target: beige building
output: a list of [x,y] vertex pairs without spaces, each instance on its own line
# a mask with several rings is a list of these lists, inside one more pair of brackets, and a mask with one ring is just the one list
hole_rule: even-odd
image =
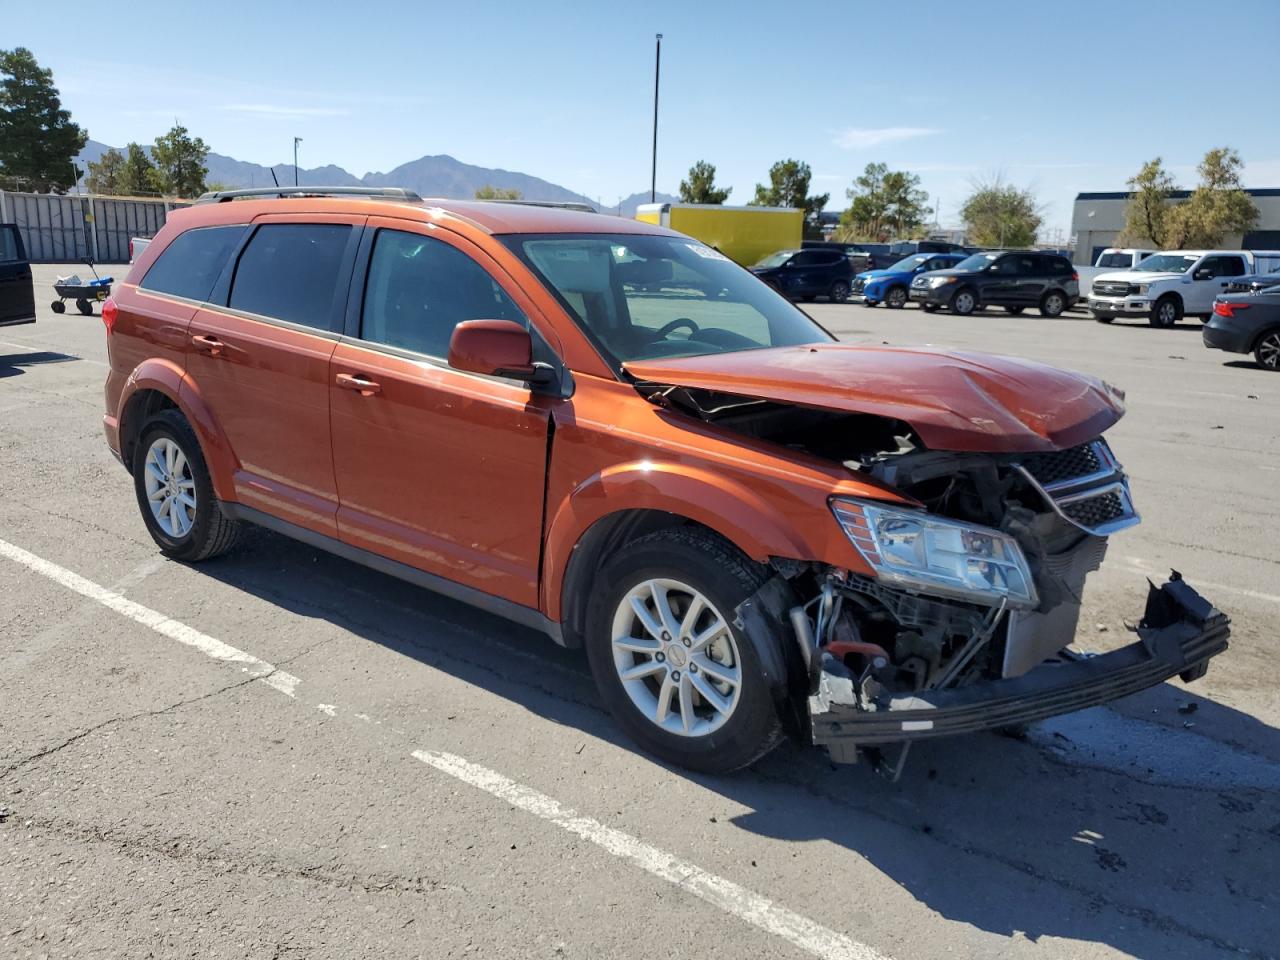
[[[1130,193],[1126,192],[1091,192],[1078,194],[1074,204],[1072,230],[1076,238],[1074,260],[1077,265],[1093,264],[1102,249],[1116,245],[1116,238],[1124,226],[1125,210]],[[1244,235],[1227,236],[1221,246],[1225,248],[1280,250],[1280,189],[1247,189],[1259,211],[1259,218],[1253,230]],[[1175,191],[1172,198],[1175,203],[1190,197],[1190,190]]]

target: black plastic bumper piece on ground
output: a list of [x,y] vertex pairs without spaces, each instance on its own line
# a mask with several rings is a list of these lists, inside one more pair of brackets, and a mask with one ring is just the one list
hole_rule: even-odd
[[1044,664],[1019,677],[942,690],[924,690],[881,698],[871,710],[861,710],[852,704],[825,702],[821,695],[809,699],[813,742],[839,749],[897,743],[976,732],[1029,722],[1102,704],[1154,686],[1178,674],[1188,681],[1203,675],[1208,660],[1228,648],[1229,620],[1175,574],[1162,588],[1150,587],[1146,612],[1137,629],[1140,641],[1108,654]]

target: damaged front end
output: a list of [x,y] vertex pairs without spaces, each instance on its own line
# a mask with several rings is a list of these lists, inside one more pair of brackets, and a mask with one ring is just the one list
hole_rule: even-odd
[[853,761],[860,749],[898,747],[897,768],[913,740],[1014,726],[1114,700],[1178,675],[1189,681],[1204,674],[1208,659],[1226,649],[1230,621],[1175,574],[1160,588],[1151,585],[1135,643],[1102,656],[1087,656],[1068,650],[1076,632],[1085,580],[1102,563],[1109,535],[1139,522],[1124,474],[1104,440],[1098,439],[1065,451],[1024,455],[963,454],[912,449],[864,458],[858,468],[918,500],[926,509],[910,510],[870,501],[834,498],[832,512],[877,576],[809,565],[782,564],[798,596],[811,598],[790,611],[790,622],[807,669],[809,725],[814,743],[827,747],[835,761]]

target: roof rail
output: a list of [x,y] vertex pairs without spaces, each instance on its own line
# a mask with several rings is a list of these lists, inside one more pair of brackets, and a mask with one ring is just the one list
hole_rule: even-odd
[[479,202],[534,206],[550,208],[566,209],[583,212],[596,213],[596,208],[587,203],[576,201],[554,201],[522,199],[490,198]]
[[249,198],[269,198],[343,196],[366,197],[405,201],[418,201],[422,198],[415,192],[399,187],[332,186],[283,186],[216,191],[206,192],[197,199],[196,203],[217,203]]

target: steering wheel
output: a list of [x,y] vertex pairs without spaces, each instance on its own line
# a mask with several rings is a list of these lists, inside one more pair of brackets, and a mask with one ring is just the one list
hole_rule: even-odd
[[664,325],[657,333],[658,339],[665,339],[675,330],[681,327],[688,327],[690,331],[690,338],[694,337],[700,330],[699,326],[693,321],[688,318],[681,317],[671,321]]

